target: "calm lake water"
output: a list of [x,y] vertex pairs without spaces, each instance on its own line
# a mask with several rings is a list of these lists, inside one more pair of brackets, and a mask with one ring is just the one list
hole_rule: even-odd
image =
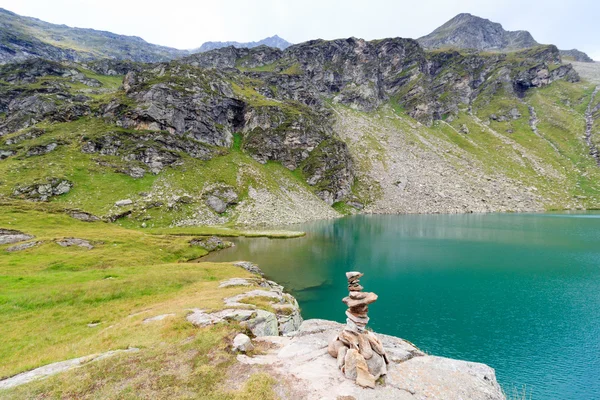
[[431,354],[485,363],[496,369],[498,380],[508,394],[526,391],[528,399],[600,399],[600,213],[579,214],[529,214],[358,216],[292,227],[307,231],[307,237],[298,239],[242,239],[236,241],[237,247],[209,256],[212,261],[249,260],[258,263],[268,277],[282,284],[298,298],[305,319],[322,318],[345,322],[345,305],[340,301],[347,293],[344,272],[355,269],[366,274],[361,281],[366,291],[376,292],[380,299],[370,307],[371,327],[374,331],[404,337]]

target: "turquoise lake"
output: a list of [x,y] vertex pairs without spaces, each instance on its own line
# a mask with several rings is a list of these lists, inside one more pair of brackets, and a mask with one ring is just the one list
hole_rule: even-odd
[[526,392],[527,399],[600,399],[600,213],[577,214],[518,214],[357,216],[290,227],[306,231],[307,237],[296,239],[236,239],[236,247],[209,256],[211,261],[249,260],[258,264],[268,277],[284,285],[299,301],[304,319],[317,318],[345,321],[345,305],[340,301],[347,293],[345,271],[358,270],[366,275],[360,280],[366,290],[379,294],[379,300],[370,307],[370,327],[377,332],[399,336],[409,340],[430,354],[485,363],[495,368],[498,380],[508,395]]

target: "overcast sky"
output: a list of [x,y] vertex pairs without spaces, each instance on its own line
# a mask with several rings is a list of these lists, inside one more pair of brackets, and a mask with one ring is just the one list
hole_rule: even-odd
[[115,33],[140,36],[149,42],[183,49],[196,48],[206,41],[254,41],[276,34],[294,43],[316,38],[331,39],[351,36],[368,39],[400,36],[416,38],[425,35],[458,13],[466,12],[499,22],[508,30],[529,30],[538,42],[555,44],[562,49],[579,48],[600,61],[600,0],[410,0],[347,0],[341,1],[319,0],[195,0],[144,0],[0,0],[0,6],[18,14],[35,17],[49,22],[110,31]]

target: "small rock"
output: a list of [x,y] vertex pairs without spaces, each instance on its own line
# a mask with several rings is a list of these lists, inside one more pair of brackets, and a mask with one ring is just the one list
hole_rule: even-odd
[[101,220],[97,217],[89,213],[75,210],[75,211],[68,212],[71,217],[81,221],[88,222],[93,222]]
[[95,247],[88,241],[83,239],[73,238],[64,238],[66,239],[58,240],[56,243],[63,247],[69,247],[74,246],[83,247],[92,250]]
[[6,251],[9,252],[14,252],[23,250],[34,247],[40,243],[41,242],[27,242],[29,243],[24,243],[15,245],[7,248]]
[[133,201],[130,199],[123,199],[125,200],[120,200],[116,202],[115,201],[115,206],[120,207],[127,206],[133,204]]
[[254,349],[254,345],[252,344],[251,339],[246,335],[241,333],[237,335],[236,336],[233,341],[233,350],[235,351],[239,351],[245,353]]
[[13,196],[33,201],[48,201],[50,197],[57,196],[68,193],[74,185],[71,182],[67,180],[55,178],[51,178],[45,183],[34,184],[27,186],[18,186],[13,192]]
[[263,276],[264,274],[257,265],[247,261],[242,261],[232,264],[236,266],[240,267],[254,274],[257,274]]

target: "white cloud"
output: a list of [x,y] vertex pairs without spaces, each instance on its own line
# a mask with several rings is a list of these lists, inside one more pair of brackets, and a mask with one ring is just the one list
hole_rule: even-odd
[[415,38],[426,34],[460,12],[467,12],[502,23],[507,30],[528,29],[539,42],[556,44],[562,49],[579,48],[600,59],[600,29],[596,19],[600,12],[600,6],[596,0],[574,0],[567,2],[563,0],[457,0],[453,1],[439,0],[402,1],[388,0],[351,0],[341,1],[319,0],[288,1],[280,0],[241,0],[201,1],[179,0],[162,1],[106,0],[0,0],[0,6],[23,15],[33,16],[50,22],[111,31],[116,33],[140,36],[149,42],[180,48],[194,48],[209,40],[225,40],[252,41],[276,34],[294,43],[316,38],[330,39],[353,36],[368,39],[398,36]]

